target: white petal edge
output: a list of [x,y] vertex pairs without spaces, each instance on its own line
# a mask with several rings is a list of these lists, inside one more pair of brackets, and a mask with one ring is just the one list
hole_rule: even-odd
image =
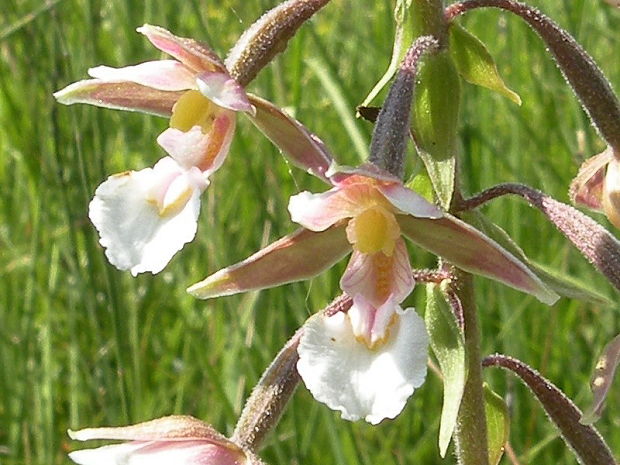
[[427,218],[436,219],[444,216],[442,212],[436,205],[432,204],[418,194],[400,184],[394,183],[384,185],[380,185],[379,190],[393,206],[405,213],[420,218]]
[[167,441],[140,442],[132,442],[105,446],[94,449],[85,449],[72,452],[68,455],[73,461],[81,465],[167,465],[176,463],[186,465],[237,465],[242,463],[242,456],[240,451],[229,449],[223,446],[212,444],[208,442],[195,440],[183,441]]
[[386,343],[372,350],[355,339],[348,316],[342,312],[329,317],[319,314],[309,319],[303,327],[303,332],[298,349],[299,357],[297,368],[306,386],[315,398],[332,409],[341,412],[342,418],[353,421],[363,419],[372,424],[377,424],[387,418],[393,419],[402,411],[408,398],[424,381],[426,374],[428,338],[424,322],[411,307],[402,312],[399,307],[398,318],[391,328],[391,333]]
[[159,60],[146,62],[136,65],[119,68],[115,68],[106,66],[97,66],[88,70],[89,76],[105,81],[126,81],[165,91],[178,91],[196,88],[194,72],[179,62],[174,60]]
[[[178,250],[193,239],[196,233],[200,202],[200,195],[208,184],[198,169],[184,170],[171,158],[165,157],[152,168],[122,173],[111,176],[97,188],[95,195],[89,206],[89,216],[100,235],[100,244],[106,249],[105,253],[110,263],[122,270],[130,270],[133,276],[143,272],[158,273],[164,268]],[[179,183],[178,176],[186,176],[187,189],[193,189],[185,204],[173,214],[161,215],[157,206],[153,199],[153,191],[160,189],[166,189],[171,183]]]

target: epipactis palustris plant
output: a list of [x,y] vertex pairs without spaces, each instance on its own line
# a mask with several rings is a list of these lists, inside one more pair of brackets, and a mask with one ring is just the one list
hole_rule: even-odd
[[[537,207],[615,286],[620,288],[620,243],[601,226],[571,207],[521,184],[496,186],[471,199],[464,199],[459,187],[455,148],[460,78],[497,91],[519,103],[519,98],[504,85],[485,46],[453,20],[459,15],[479,7],[501,7],[525,19],[543,39],[609,148],[586,164],[572,187],[574,201],[604,212],[618,226],[620,106],[610,86],[592,59],[568,34],[536,10],[512,0],[469,0],[444,8],[441,0],[398,1],[398,29],[394,55],[401,65],[376,120],[368,161],[357,168],[340,168],[319,138],[271,103],[245,92],[245,87],[306,21],[329,0],[289,0],[270,11],[245,32],[224,62],[202,42],[178,37],[161,28],[146,25],[138,29],[158,48],[174,58],[116,69],[101,66],[88,71],[94,79],[78,82],[54,94],[63,103],[83,102],[111,108],[141,111],[171,118],[169,127],[156,140],[169,155],[150,168],[113,175],[98,188],[89,210],[111,264],[133,273],[159,272],[196,233],[200,196],[227,155],[235,125],[235,112],[242,112],[298,166],[326,182],[330,188],[324,193],[300,192],[289,200],[290,219],[302,227],[236,264],[222,269],[189,288],[190,294],[203,299],[263,289],[314,277],[352,253],[339,285],[343,294],[323,311],[311,316],[280,352],[254,389],[230,439],[191,417],[168,417],[129,427],[86,429],[71,434],[74,439],[119,439],[126,443],[71,453],[72,460],[84,465],[103,463],[170,463],[216,465],[262,463],[255,454],[267,432],[273,428],[301,378],[314,397],[350,420],[364,419],[373,424],[396,417],[425,378],[429,343],[438,361],[445,381],[439,444],[442,457],[454,435],[459,464],[497,464],[507,438],[504,429],[487,442],[486,408],[480,367],[498,365],[517,374],[532,390],[583,464],[614,464],[612,453],[594,427],[579,423],[580,411],[552,384],[522,362],[499,355],[481,359],[472,274],[488,277],[552,304],[559,298],[555,291],[570,295],[571,288],[534,269],[518,247],[500,235],[492,238],[456,215],[506,193],[520,195]],[[403,184],[405,158],[410,135],[423,162],[438,206]],[[406,240],[440,257],[440,267],[435,272],[413,270]],[[417,281],[431,282],[425,319],[403,305]],[[606,369],[597,405],[601,404],[615,370]],[[398,42],[411,35],[419,36],[410,48]],[[616,342],[605,355],[618,353]],[[413,34],[402,31],[410,23]]]

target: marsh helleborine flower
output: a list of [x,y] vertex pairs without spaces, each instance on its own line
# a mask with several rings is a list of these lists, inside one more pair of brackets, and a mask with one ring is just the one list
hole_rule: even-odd
[[176,252],[195,237],[201,194],[209,183],[209,178],[222,164],[228,152],[235,126],[234,111],[256,112],[243,88],[231,78],[223,63],[208,46],[194,40],[175,36],[163,28],[147,25],[137,29],[158,49],[172,56],[175,60],[156,60],[122,68],[96,67],[89,70],[92,79],[77,82],[56,93],[55,97],[63,104],[87,103],[103,107],[149,113],[170,118],[169,128],[159,135],[157,142],[169,154],[151,168],[114,175],[99,186],[91,203],[89,215],[100,234],[100,241],[110,262],[119,268],[131,270],[132,274],[161,271]]
[[305,324],[298,351],[300,358],[298,369],[306,385],[317,399],[342,412],[344,418],[354,420],[361,418],[375,424],[386,418],[393,418],[402,410],[407,399],[425,378],[427,337],[423,322],[413,309],[402,310],[400,305],[415,285],[403,236],[465,270],[487,276],[534,295],[547,304],[558,299],[527,267],[493,241],[469,225],[442,211],[402,185],[401,180],[370,166],[331,175],[333,189],[321,194],[301,193],[291,198],[289,208],[293,221],[300,223],[304,228],[275,242],[242,262],[219,271],[188,289],[191,294],[202,299],[271,287],[312,277],[332,265],[352,250],[353,254],[340,284],[343,291],[353,299],[353,305],[346,314],[338,313],[332,316],[316,315]]
[[250,455],[206,423],[189,416],[169,416],[126,427],[91,428],[68,432],[72,439],[83,441],[98,439],[119,440],[124,442],[92,449],[86,449],[72,452],[68,455],[73,461],[81,465],[155,465],[159,464],[192,465],[248,465],[252,463]]

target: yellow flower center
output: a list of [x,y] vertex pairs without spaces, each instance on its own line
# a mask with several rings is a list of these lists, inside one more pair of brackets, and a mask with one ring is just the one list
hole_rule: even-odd
[[189,90],[182,95],[173,106],[172,115],[170,119],[170,127],[186,132],[195,126],[200,126],[205,134],[210,130],[216,112],[214,110],[215,104],[205,97],[198,90]]
[[347,234],[349,241],[353,245],[355,249],[362,253],[371,254],[381,251],[388,256],[392,254],[395,245],[395,241],[400,235],[400,229],[393,214],[380,206],[373,206],[355,217],[351,219],[347,227]]

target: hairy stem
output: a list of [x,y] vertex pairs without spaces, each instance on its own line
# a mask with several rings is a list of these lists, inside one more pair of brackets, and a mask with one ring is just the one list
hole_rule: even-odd
[[477,207],[495,198],[508,194],[518,195],[545,214],[561,233],[572,242],[591,264],[597,268],[616,288],[620,290],[620,242],[600,224],[578,210],[526,185],[511,183],[505,183],[492,187],[469,199],[460,201],[455,207],[458,211],[469,210]]
[[468,374],[458,415],[455,433],[456,453],[460,465],[488,465],[487,433],[486,418],[484,404],[482,370],[481,364],[480,337],[477,312],[474,295],[473,276],[463,271],[456,270],[455,291],[462,307],[463,315]]
[[592,426],[580,424],[581,412],[568,397],[552,383],[543,377],[537,372],[524,363],[511,357],[499,354],[495,354],[484,359],[483,366],[498,366],[513,372],[525,383],[540,402],[550,418],[560,430],[564,439],[573,450],[579,458],[581,463],[588,465],[616,465],[615,460],[608,446],[598,432]]

